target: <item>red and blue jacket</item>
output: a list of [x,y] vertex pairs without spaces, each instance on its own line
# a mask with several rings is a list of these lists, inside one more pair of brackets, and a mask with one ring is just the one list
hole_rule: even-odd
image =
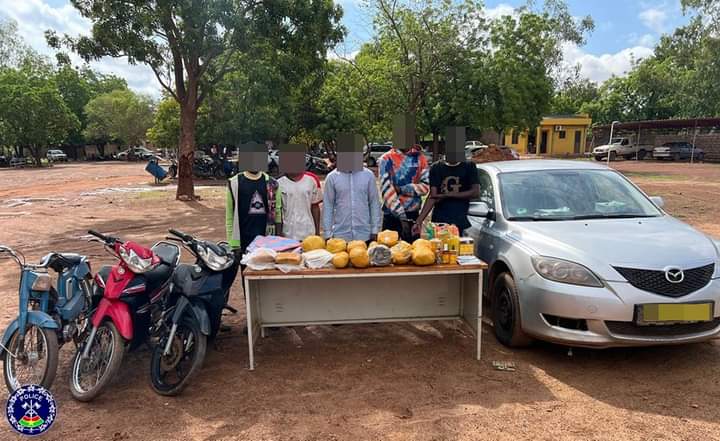
[[381,189],[381,194],[383,201],[383,212],[403,220],[407,219],[407,213],[420,211],[422,203],[422,197],[429,192],[429,165],[419,146],[414,146],[406,152],[393,148],[381,157],[379,163],[379,170]]

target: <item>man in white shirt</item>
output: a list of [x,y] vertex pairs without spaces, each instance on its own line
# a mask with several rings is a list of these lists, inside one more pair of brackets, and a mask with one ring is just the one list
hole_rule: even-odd
[[309,235],[320,235],[320,204],[323,198],[319,179],[313,175],[305,172],[305,154],[304,147],[300,145],[281,145],[280,150],[280,170],[285,173],[278,181],[282,199],[284,228],[283,229],[285,237],[301,241]]

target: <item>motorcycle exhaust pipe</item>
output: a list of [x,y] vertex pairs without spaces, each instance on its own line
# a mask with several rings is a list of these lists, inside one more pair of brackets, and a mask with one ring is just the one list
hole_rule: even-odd
[[91,330],[91,332],[86,344],[83,350],[82,356],[82,359],[86,359],[90,357],[89,356],[90,349],[94,341],[97,331],[97,327],[93,326]]
[[171,345],[172,342],[176,333],[178,327],[177,323],[174,323],[171,328],[171,330],[167,341],[164,349],[163,356],[167,356],[169,354]]

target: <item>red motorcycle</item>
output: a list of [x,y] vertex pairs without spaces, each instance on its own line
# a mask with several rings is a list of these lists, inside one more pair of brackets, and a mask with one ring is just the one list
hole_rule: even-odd
[[[89,231],[110,253],[120,260],[112,267],[105,266],[96,274],[90,327],[76,353],[70,377],[70,387],[73,397],[80,401],[89,401],[98,396],[118,372],[126,349],[133,349],[157,334],[157,327],[162,325],[167,314],[172,312],[171,279],[180,257],[180,250],[177,245],[166,242],[159,242],[149,249],[131,241],[123,242],[117,238]],[[194,349],[191,341],[186,348],[186,354]]]

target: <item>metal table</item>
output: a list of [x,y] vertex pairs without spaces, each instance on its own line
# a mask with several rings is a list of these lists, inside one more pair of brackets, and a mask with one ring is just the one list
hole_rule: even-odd
[[264,336],[266,327],[276,327],[338,324],[441,320],[461,320],[467,323],[477,338],[476,359],[480,360],[481,346],[481,333],[483,270],[488,266],[484,263],[472,265],[394,266],[384,267],[308,270],[286,273],[275,270],[257,271],[246,269],[243,274],[248,330],[249,368],[255,369],[254,349],[258,336]]

